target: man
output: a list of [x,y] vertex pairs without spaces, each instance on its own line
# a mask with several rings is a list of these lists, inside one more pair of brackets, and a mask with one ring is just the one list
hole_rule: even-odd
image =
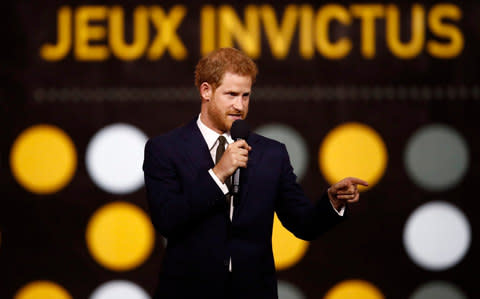
[[[233,122],[238,119],[246,119],[251,91],[257,72],[256,63],[239,51],[231,47],[214,51],[200,60],[195,70],[195,82],[201,97],[201,114],[185,126],[148,141],[145,150],[144,172],[151,219],[155,227],[168,241],[160,276],[160,283],[156,294],[157,298],[277,298],[277,287],[271,241],[273,218],[275,211],[283,225],[298,237],[307,240],[313,239],[342,220],[346,203],[359,201],[359,194],[356,184],[367,185],[364,181],[354,178],[347,178],[334,185],[314,204],[307,198],[297,183],[285,146],[279,142],[251,133],[246,140],[233,141],[229,132]],[[231,200],[228,186],[230,178],[237,168],[242,168],[239,194]]]

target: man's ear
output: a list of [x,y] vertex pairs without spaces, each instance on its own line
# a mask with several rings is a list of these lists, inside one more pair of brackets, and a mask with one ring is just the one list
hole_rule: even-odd
[[207,82],[203,82],[200,86],[200,93],[203,100],[204,98],[207,102],[208,101],[210,100],[212,96],[213,90],[212,86],[208,83]]

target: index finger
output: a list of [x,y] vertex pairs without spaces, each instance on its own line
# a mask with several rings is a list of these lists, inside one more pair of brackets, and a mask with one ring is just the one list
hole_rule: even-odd
[[249,150],[250,146],[248,144],[244,139],[241,139],[234,142],[234,145],[235,143],[238,147],[243,148]]
[[349,177],[348,179],[347,177],[347,180],[354,184],[358,184],[360,185],[367,186],[369,185],[368,182],[365,181],[358,178],[353,177]]

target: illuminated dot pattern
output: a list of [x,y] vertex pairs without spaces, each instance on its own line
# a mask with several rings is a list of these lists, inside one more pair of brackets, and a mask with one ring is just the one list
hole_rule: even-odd
[[359,123],[347,123],[337,127],[328,133],[320,147],[319,154],[319,165],[323,175],[331,185],[346,177],[357,177],[369,182],[369,187],[359,186],[360,190],[366,188],[370,188],[379,182],[384,173],[387,163],[387,149],[382,139],[378,133],[370,127]]
[[467,299],[468,297],[458,288],[454,285],[443,281],[432,281],[421,286],[417,289],[414,292],[408,299]]
[[55,126],[42,124],[33,126],[22,132],[15,141],[12,147],[10,155],[10,165],[14,176],[18,183],[30,192],[40,194],[48,194],[56,192],[65,187],[71,180],[76,169],[77,159],[76,151],[73,143],[68,135],[62,130]]
[[278,282],[278,298],[281,299],[304,299],[306,298],[300,289],[298,288],[293,284],[286,281],[280,280]]
[[308,248],[309,243],[306,241],[297,238],[282,225],[276,214],[275,213],[274,220],[272,238],[272,244],[276,270],[283,270],[291,267],[298,263],[302,259],[306,252]]
[[107,282],[101,285],[96,289],[94,291],[88,299],[148,299],[151,297],[141,287],[134,283],[129,281],[121,280],[116,280],[114,281]]
[[[467,86],[463,85],[457,86],[452,85],[426,86],[404,85],[394,86],[390,85],[384,86],[374,86],[340,85],[304,87],[292,87],[291,86],[255,86],[255,101],[266,101],[284,102],[293,101],[329,101],[342,100],[356,101],[360,100],[367,101],[408,101],[457,100],[480,99],[480,85]],[[39,88],[33,91],[34,101],[41,103],[64,102],[123,102],[127,101],[138,102],[197,102],[198,91],[191,86],[184,86],[145,88],[130,88],[126,87],[112,88],[81,88],[77,87],[47,88]]]
[[433,201],[425,204],[416,209],[411,215],[407,221],[404,231],[404,244],[407,252],[410,257],[416,264],[425,269],[433,271],[445,270],[455,265],[461,260],[468,250],[471,239],[470,226],[466,217],[458,208],[451,204],[443,201]]
[[147,136],[137,128],[133,126],[125,124],[112,124],[97,132],[88,145],[86,155],[86,164],[88,172],[95,184],[107,192],[118,194],[124,194],[133,192],[143,186],[144,180],[142,168],[144,147],[147,140]]
[[[155,241],[154,230],[148,217],[143,210],[132,204],[124,202],[113,202],[102,207],[93,214],[86,228],[86,244],[91,255],[101,266],[114,271],[129,271],[143,264],[151,254]],[[414,263],[427,270],[434,271],[446,270],[458,264],[468,252],[471,240],[471,228],[465,215],[455,205],[442,201],[437,201],[422,205],[411,214],[406,223],[403,236],[405,249]],[[18,183],[28,191],[39,194],[49,194],[59,191],[71,181],[76,169],[77,154],[73,143],[69,136],[59,128],[49,125],[36,125],[25,130],[17,138],[11,148],[10,163],[13,174]],[[404,161],[408,175],[418,186],[431,191],[442,191],[457,185],[466,174],[470,160],[467,143],[456,130],[446,125],[435,124],[423,127],[413,134],[405,148]],[[104,191],[116,194],[124,194],[136,191],[143,185],[143,173],[141,169],[144,145],[147,139],[146,135],[137,128],[127,124],[118,123],[105,127],[93,136],[87,148],[85,160],[88,172],[94,183]],[[361,123],[346,123],[335,128],[326,136],[319,149],[319,165],[323,175],[331,184],[347,176],[356,176],[369,181],[371,187],[380,181],[387,166],[388,154],[382,138],[373,128]],[[309,247],[309,243],[297,238],[283,227],[275,214],[273,229],[272,243],[276,270],[290,269],[301,261]],[[306,143],[300,134],[291,127],[281,124],[270,124],[258,128],[255,132],[286,144],[295,171],[300,179],[304,176],[309,160]],[[382,292],[370,282],[362,280],[348,280],[339,283],[327,292],[324,299],[384,299]],[[150,298],[147,292],[135,283],[122,280],[116,280],[102,284],[92,292],[90,299],[141,299]],[[72,298],[64,288],[54,282],[41,280],[27,284],[16,293],[14,299],[32,299],[41,298],[68,299]],[[446,282],[436,281],[419,286],[408,299],[467,299],[460,289]],[[285,281],[278,281],[279,298],[289,299],[306,298],[297,286]],[[435,90],[409,88],[406,95],[413,92],[427,99],[438,97]],[[380,99],[384,93],[393,94],[402,90],[373,88],[369,92],[369,98]],[[349,98],[348,90],[337,88],[325,93],[326,98]],[[444,93],[452,99],[458,97],[454,90],[446,88]],[[162,239],[165,247],[168,240]]]
[[143,263],[151,253],[154,245],[154,230],[148,217],[143,210],[132,204],[125,202],[113,202],[102,207],[93,214],[87,226],[86,237],[87,244],[91,254],[98,263],[109,269],[117,271],[125,271],[133,269]]
[[436,191],[442,191],[455,186],[459,183],[467,171],[469,163],[469,156],[468,147],[464,139],[457,131],[450,127],[438,124],[422,127],[410,138],[405,151],[405,165],[410,178],[421,187],[427,190]]
[[339,283],[329,290],[324,299],[385,299],[385,298],[381,291],[375,286],[369,282],[362,280],[348,280]]
[[306,143],[301,135],[297,131],[290,127],[282,124],[270,124],[259,127],[255,131],[257,133],[271,139],[273,139],[282,143],[286,146],[291,162],[294,171],[297,176],[297,180],[300,181],[305,174],[308,164],[308,152]]
[[45,281],[35,281],[28,284],[21,288],[15,295],[14,299],[47,299],[45,298],[52,299],[72,299],[72,296],[61,286],[53,282],[49,281]]

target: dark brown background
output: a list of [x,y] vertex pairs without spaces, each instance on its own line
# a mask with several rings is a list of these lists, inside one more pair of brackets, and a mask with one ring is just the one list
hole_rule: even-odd
[[[273,59],[262,30],[262,54],[257,61],[260,73],[253,92],[249,120],[253,128],[272,122],[281,122],[294,128],[306,139],[311,159],[302,186],[311,198],[318,196],[327,186],[316,160],[319,145],[331,129],[344,122],[357,121],[373,127],[385,140],[389,158],[387,169],[381,182],[363,195],[361,204],[353,206],[350,220],[311,244],[306,255],[296,266],[278,273],[278,278],[294,283],[309,298],[321,298],[335,284],[346,279],[363,279],[373,283],[389,298],[407,299],[418,286],[431,280],[442,280],[453,283],[472,299],[476,293],[473,256],[478,247],[475,236],[478,221],[474,214],[478,205],[479,162],[476,154],[480,151],[478,139],[480,102],[473,89],[479,86],[480,6],[476,1],[454,2],[464,13],[457,25],[464,35],[465,46],[461,54],[455,59],[436,59],[424,52],[412,60],[402,60],[392,55],[385,45],[384,21],[377,21],[377,56],[369,61],[360,55],[360,29],[358,21],[348,30],[354,46],[351,54],[342,60],[328,60],[317,53],[312,60],[303,60],[298,53],[298,34],[294,37],[288,57],[284,60]],[[126,122],[139,128],[151,137],[165,132],[193,118],[199,111],[199,101],[193,89],[193,69],[200,56],[199,9],[207,2],[182,2],[189,10],[178,31],[188,51],[188,58],[177,62],[167,54],[155,62],[142,58],[132,62],[124,62],[113,57],[103,62],[76,62],[71,55],[59,62],[45,62],[38,56],[41,44],[56,41],[56,11],[62,5],[78,6],[85,3],[70,1],[9,1],[3,4],[1,32],[1,124],[2,137],[0,230],[2,234],[0,249],[0,298],[11,298],[20,287],[33,280],[46,279],[59,283],[76,298],[87,298],[95,288],[104,282],[115,279],[126,279],[137,283],[150,293],[154,290],[163,252],[163,246],[159,237],[151,257],[135,270],[117,273],[106,269],[95,262],[87,250],[84,236],[88,220],[94,211],[107,202],[126,200],[147,209],[144,189],[125,195],[108,194],[97,187],[88,176],[84,161],[86,147],[91,137],[104,126],[117,122]],[[410,213],[422,203],[440,199],[453,203],[465,213],[469,220],[474,236],[468,253],[459,264],[445,271],[431,272],[416,266],[406,254],[402,239],[403,228]],[[25,129],[39,123],[49,123],[60,127],[73,138],[78,155],[78,167],[72,182],[56,194],[42,196],[29,193],[15,181],[8,166],[10,149],[16,137]],[[430,123],[445,123],[462,134],[469,146],[470,162],[468,172],[459,185],[444,192],[428,192],[417,186],[408,178],[403,161],[404,150],[409,137],[419,128]],[[160,88],[183,89],[184,93],[160,93],[149,98],[90,100],[84,92],[96,88],[137,88],[145,90]],[[176,3],[171,1],[119,1],[102,1],[106,5],[123,5],[130,26],[132,9],[138,5],[160,5],[168,11]],[[69,98],[41,96],[39,92],[80,89],[80,96]],[[409,31],[408,14],[412,3],[392,1],[402,8],[402,29]],[[208,4],[232,4],[241,17],[246,2],[213,1]],[[278,7],[277,16],[281,16],[284,6],[295,1],[265,1]],[[444,90],[437,96],[423,96],[422,90]],[[394,87],[393,97],[382,91],[375,97],[374,90]],[[300,87],[309,90],[317,86],[328,93],[301,92]],[[427,10],[434,2],[422,1]],[[316,10],[325,3],[311,3]],[[397,91],[405,87],[406,94]],[[335,2],[347,5],[352,2]]]

